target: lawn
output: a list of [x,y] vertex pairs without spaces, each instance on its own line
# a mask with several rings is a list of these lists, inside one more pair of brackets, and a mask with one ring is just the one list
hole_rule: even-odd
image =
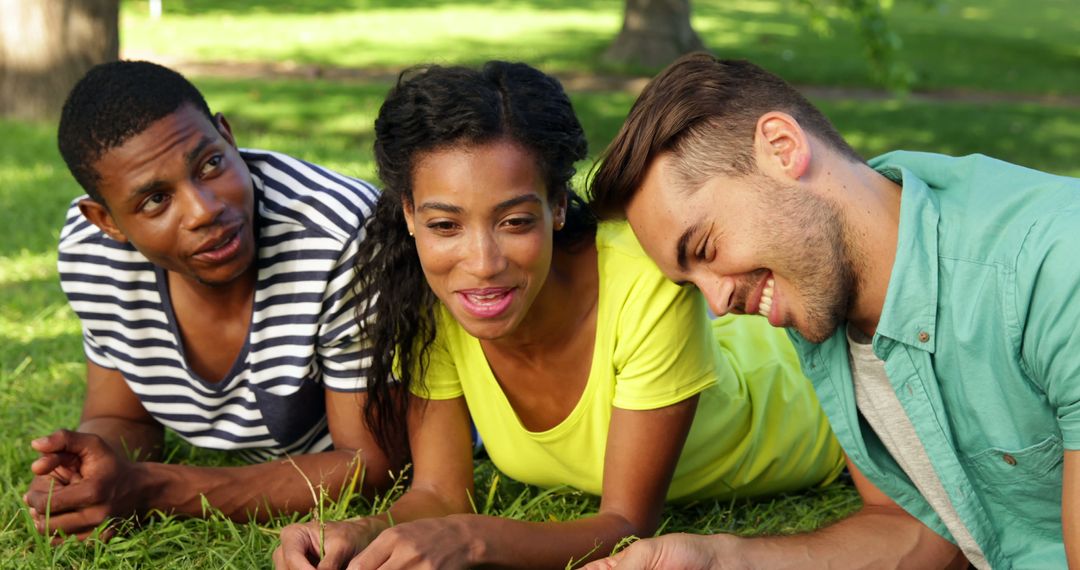
[[[80,329],[56,282],[54,249],[66,204],[80,193],[55,150],[55,124],[0,122],[0,342],[0,455],[0,568],[266,567],[282,520],[265,525],[238,525],[215,517],[205,521],[158,519],[106,545],[68,542],[53,548],[34,533],[19,500],[29,479],[30,438],[77,423],[83,388]],[[165,0],[166,18],[153,23],[145,16],[145,1],[124,3],[123,38],[125,49],[189,60],[287,60],[324,66],[361,66],[387,71],[438,55],[440,61],[474,63],[490,57],[524,58],[552,71],[620,73],[627,70],[597,68],[593,62],[618,25],[618,1],[575,3],[535,0],[496,0],[488,2],[330,1],[244,3],[202,0]],[[1077,96],[1080,92],[1080,50],[1074,41],[1080,22],[1064,15],[1071,2],[1042,0],[1037,10],[1020,0],[945,1],[940,12],[928,14],[912,6],[897,6],[896,28],[905,36],[909,59],[921,76],[917,89]],[[842,92],[815,100],[866,157],[897,147],[961,154],[979,152],[1057,173],[1080,177],[1080,108],[1066,104],[1045,106],[1024,102],[974,103],[961,98],[945,102],[920,98],[880,100]],[[373,177],[371,122],[389,85],[379,82],[193,77],[214,108],[227,114],[241,145],[279,150],[361,177]],[[741,2],[695,2],[695,23],[709,45],[729,55],[753,58],[798,83],[829,87],[867,86],[869,79],[856,45],[840,23],[832,39],[817,38],[787,3],[768,0]],[[664,531],[776,533],[814,529],[855,509],[859,502],[849,485],[837,484],[823,490],[746,504],[706,503],[666,510]],[[480,462],[476,479],[480,511],[532,520],[569,519],[594,511],[597,502],[567,489],[546,492],[499,477],[488,462]],[[596,90],[571,94],[595,153],[613,136],[633,99],[631,92]],[[232,461],[223,454],[196,450],[170,439],[174,460],[206,464]],[[336,513],[356,515],[377,507],[356,499],[338,506]],[[303,11],[283,9],[296,3]]]

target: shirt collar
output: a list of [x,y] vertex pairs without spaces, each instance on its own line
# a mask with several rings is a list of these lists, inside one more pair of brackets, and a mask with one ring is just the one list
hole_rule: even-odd
[[892,154],[872,159],[869,164],[880,173],[902,186],[900,217],[896,255],[875,337],[875,349],[879,346],[881,336],[933,353],[936,345],[936,322],[938,299],[938,234],[939,212],[937,200],[931,188],[918,176],[908,168],[897,163],[905,157]]

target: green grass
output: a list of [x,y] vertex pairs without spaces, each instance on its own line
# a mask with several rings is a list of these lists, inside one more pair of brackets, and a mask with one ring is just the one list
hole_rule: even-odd
[[[126,1],[122,29],[125,50],[204,60],[264,60],[333,66],[395,68],[426,61],[476,64],[491,58],[523,59],[552,71],[635,72],[598,64],[599,56],[621,26],[621,0],[589,0],[574,2],[551,0],[434,1],[371,0],[296,2],[281,0],[170,0],[165,3],[165,16],[156,22],[147,18],[145,1]],[[904,42],[903,56],[917,73],[916,90],[991,90],[1047,95],[1080,94],[1080,18],[1076,18],[1074,0],[942,0],[938,9],[924,9],[921,2],[896,2],[891,23]],[[797,84],[872,86],[868,65],[850,23],[833,16],[832,34],[825,38],[812,31],[805,13],[793,0],[701,0],[693,2],[693,23],[710,49],[725,57],[749,58]]]
[[[107,545],[67,543],[52,548],[34,532],[19,500],[29,481],[30,438],[77,423],[84,386],[80,328],[56,282],[55,246],[67,203],[80,193],[55,150],[55,124],[0,122],[0,310],[0,431],[7,436],[0,441],[0,568],[266,567],[283,519],[263,526],[235,524],[215,516],[207,520],[157,519]],[[457,2],[309,0],[305,2],[263,1],[243,3],[205,0],[167,0],[165,20],[150,23],[142,1],[124,3],[124,46],[193,59],[263,59],[390,69],[429,59],[473,63],[492,57],[525,58],[550,70],[587,72],[618,25],[618,1],[495,0],[482,3]],[[1074,41],[1080,22],[1068,16],[1066,0],[1042,0],[1036,9],[1020,0],[944,1],[945,13],[928,14],[907,5],[897,7],[896,27],[907,40],[908,56],[921,75],[921,88],[1076,95],[1080,88],[1080,50]],[[930,102],[918,99],[887,101],[840,97],[816,101],[860,152],[868,157],[897,147],[960,154],[980,152],[1050,172],[1080,177],[1080,107],[1046,107],[1025,103]],[[373,177],[371,122],[389,86],[385,83],[195,78],[214,109],[226,113],[241,145],[283,151],[363,178]],[[798,83],[843,86],[868,85],[866,65],[842,23],[831,40],[822,40],[806,30],[805,20],[780,0],[757,0],[733,3],[695,1],[696,24],[711,46],[725,55],[751,57]],[[857,508],[858,498],[849,484],[840,483],[821,490],[740,505],[705,502],[665,510],[663,530],[752,534],[796,532],[816,528]],[[497,476],[490,462],[480,462],[476,474],[480,511],[529,520],[565,520],[595,511],[597,500],[566,489],[547,493]],[[571,94],[595,155],[614,135],[634,98],[622,91]],[[202,464],[228,464],[227,454],[196,450],[170,437],[173,460]],[[350,514],[368,513],[372,506],[355,499],[341,507]]]

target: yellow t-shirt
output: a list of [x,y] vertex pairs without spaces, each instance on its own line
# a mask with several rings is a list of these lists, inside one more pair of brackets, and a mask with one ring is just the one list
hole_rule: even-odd
[[843,458],[810,384],[800,373],[797,358],[784,332],[759,317],[722,317],[710,322],[701,294],[693,287],[681,287],[667,280],[643,251],[626,223],[603,223],[597,233],[599,292],[596,338],[590,374],[581,398],[570,414],[558,425],[541,433],[524,429],[491,371],[478,340],[466,333],[443,307],[436,308],[436,334],[422,386],[413,386],[415,394],[435,400],[463,396],[490,458],[501,471],[516,480],[544,487],[566,485],[597,495],[601,494],[607,433],[613,406],[630,410],[656,409],[701,393],[696,415],[668,493],[668,500],[683,501],[705,498],[751,497],[828,483],[842,470]]

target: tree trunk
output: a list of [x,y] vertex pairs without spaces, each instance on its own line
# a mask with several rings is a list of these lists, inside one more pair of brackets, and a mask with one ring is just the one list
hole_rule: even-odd
[[28,119],[55,118],[71,88],[94,64],[118,59],[119,43],[119,0],[0,0],[0,112],[0,116]]
[[704,44],[690,24],[690,0],[626,0],[623,25],[619,34],[602,56],[606,61],[623,64],[633,64],[654,68],[666,66],[683,54],[705,49]]

